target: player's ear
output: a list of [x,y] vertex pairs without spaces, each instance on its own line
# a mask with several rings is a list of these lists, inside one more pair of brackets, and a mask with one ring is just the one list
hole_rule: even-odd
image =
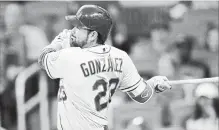
[[91,31],[89,34],[90,40],[93,41],[98,38],[98,33],[95,31]]

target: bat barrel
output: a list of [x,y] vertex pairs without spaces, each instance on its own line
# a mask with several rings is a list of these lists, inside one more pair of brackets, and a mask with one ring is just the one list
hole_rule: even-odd
[[219,83],[219,77],[214,77],[210,78],[206,78],[196,79],[182,80],[168,81],[169,84],[172,85],[189,84],[193,84],[208,83]]

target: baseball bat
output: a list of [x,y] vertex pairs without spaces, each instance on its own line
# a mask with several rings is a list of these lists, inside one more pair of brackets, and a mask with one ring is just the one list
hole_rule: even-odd
[[193,84],[208,83],[219,83],[219,77],[213,77],[209,78],[205,78],[195,79],[181,80],[177,80],[169,81],[167,82],[171,85],[175,85],[188,84]]

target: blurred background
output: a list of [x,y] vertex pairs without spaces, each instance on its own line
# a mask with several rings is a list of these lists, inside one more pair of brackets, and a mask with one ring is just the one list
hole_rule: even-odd
[[[156,75],[162,75],[167,76],[170,80],[214,77],[219,75],[218,72],[219,67],[218,58],[219,47],[218,34],[219,30],[218,17],[218,1],[129,1],[54,1],[56,2],[36,1],[8,2],[0,1],[0,119],[0,125],[7,130],[56,130],[56,97],[59,86],[59,79],[55,80],[49,79],[36,63],[41,49],[52,41],[54,37],[65,28],[71,29],[72,27],[69,22],[64,19],[64,15],[75,14],[80,5],[89,4],[97,4],[108,10],[112,16],[114,21],[114,26],[106,44],[109,44],[125,51],[129,54],[142,77],[146,79]],[[189,84],[174,86],[172,90],[158,95],[154,95],[152,99],[145,104],[140,105],[130,99],[126,94],[119,91],[115,94],[110,105],[109,112],[109,124],[110,130],[218,130],[219,108],[219,99],[218,92],[219,84],[204,83],[202,84]]]

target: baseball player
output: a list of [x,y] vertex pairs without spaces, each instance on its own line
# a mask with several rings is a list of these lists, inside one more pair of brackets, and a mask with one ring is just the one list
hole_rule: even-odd
[[166,77],[162,76],[156,76],[146,81],[139,75],[137,70],[129,56],[125,52],[108,45],[104,44],[113,25],[112,18],[106,10],[96,5],[83,5],[74,16],[66,16],[66,20],[69,20],[75,27],[71,30],[65,30],[58,35],[51,43],[43,49],[39,59],[39,63],[46,71],[49,77],[53,79],[60,78],[60,86],[58,94],[58,130],[107,130],[107,108],[111,98],[117,89],[127,93],[132,99],[140,103],[144,103],[150,99],[154,92],[160,92],[171,88]]

